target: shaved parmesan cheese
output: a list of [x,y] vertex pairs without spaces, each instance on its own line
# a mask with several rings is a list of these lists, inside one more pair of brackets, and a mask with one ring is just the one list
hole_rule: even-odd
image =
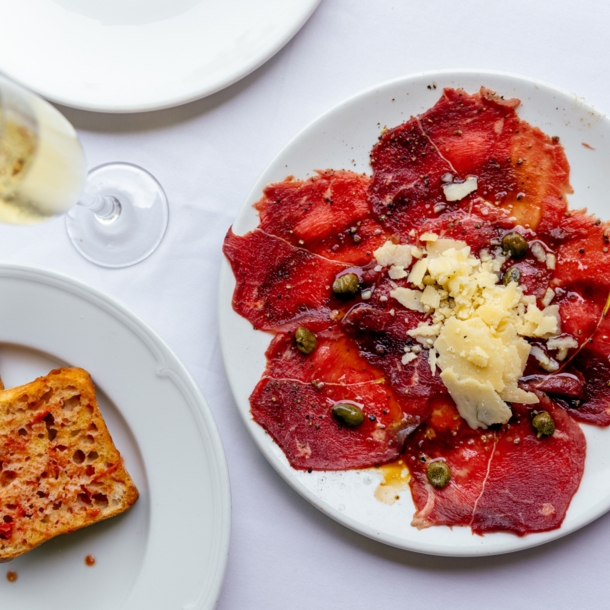
[[407,331],[407,334],[412,337],[437,337],[440,332],[441,328],[441,324],[432,325],[428,325],[423,323],[414,329]]
[[550,350],[558,350],[574,348],[578,348],[578,343],[575,338],[569,335],[565,335],[558,337],[554,337],[547,340],[547,348]]
[[538,242],[533,242],[530,247],[531,252],[534,257],[537,260],[542,263],[546,263],[547,258],[546,251],[542,245]]
[[434,242],[438,240],[438,235],[434,233],[425,233],[419,236],[420,241],[429,242]]
[[540,364],[542,368],[549,372],[555,372],[559,367],[558,363],[547,355],[542,349],[537,346],[533,346],[531,349],[531,354]]
[[449,201],[458,201],[464,198],[471,193],[478,189],[477,177],[473,176],[468,176],[464,182],[458,183],[456,182],[444,184],[442,186],[446,200]]
[[[514,282],[505,285],[498,282],[505,259],[500,248],[483,251],[478,259],[464,242],[440,237],[431,242],[426,234],[419,237],[426,242],[425,251],[412,267],[407,280],[421,291],[395,287],[390,295],[408,309],[429,314],[429,318],[407,333],[429,351],[428,358],[432,372],[441,369],[441,377],[462,416],[474,429],[508,421],[511,411],[507,402],[534,404],[540,401],[535,394],[519,388],[518,381],[522,377],[531,352],[545,370],[554,371],[560,366],[539,347],[532,348],[525,337],[546,339],[559,350],[558,357],[566,357],[561,350],[568,350],[574,339],[561,336],[559,307],[551,304],[556,294],[550,287],[542,299],[543,309],[539,309],[536,295],[524,295],[523,287]],[[546,251],[539,245],[546,262]]]
[[554,334],[558,334],[561,323],[561,319],[559,311],[559,305],[551,305],[546,307],[542,312],[544,317],[552,317],[555,319],[557,330]]
[[405,353],[407,354],[403,355],[401,361],[403,365],[406,365],[417,358],[417,355],[413,353]]
[[547,269],[552,270],[556,269],[556,255],[551,253],[547,253],[546,258],[546,265]]
[[489,356],[481,347],[477,345],[468,352],[467,357],[469,361],[477,366],[482,368],[486,367],[489,361]]
[[410,266],[412,261],[411,246],[405,245],[395,244],[388,240],[385,244],[373,252],[373,254],[378,264],[384,267],[391,265],[404,268]]
[[461,379],[452,368],[446,368],[440,375],[451,396],[456,404],[459,413],[473,429],[484,428],[495,423],[507,423],[512,414],[511,410],[507,405],[498,395],[489,381],[481,382],[471,378]]
[[515,402],[525,404],[535,404],[540,401],[534,393],[525,391],[517,386],[512,387],[507,387],[501,392],[499,394],[502,399],[507,402]]
[[441,298],[440,291],[431,285],[427,285],[422,294],[421,301],[422,306],[427,307],[431,309],[435,309],[439,307]]
[[423,305],[421,303],[422,292],[421,291],[398,287],[390,292],[390,296],[394,298],[407,309],[424,313]]
[[550,304],[555,296],[555,292],[552,288],[548,287],[545,293],[545,294],[541,300],[542,304],[546,307],[546,306],[551,305]]
[[414,264],[408,279],[409,282],[417,286],[422,286],[423,278],[427,270],[428,259],[421,259]]
[[401,279],[407,277],[408,273],[405,271],[404,267],[400,266],[392,265],[388,273],[389,277],[394,280]]
[[436,242],[427,244],[427,253],[429,258],[434,258],[440,255],[447,250],[451,249],[460,250],[469,246],[464,242],[459,240],[455,240],[447,238],[439,238]]
[[527,305],[527,312],[522,318],[520,322],[519,329],[520,334],[533,337],[549,337],[559,333],[559,327],[560,323],[559,310],[557,305],[548,306],[542,311],[533,303],[529,302]]

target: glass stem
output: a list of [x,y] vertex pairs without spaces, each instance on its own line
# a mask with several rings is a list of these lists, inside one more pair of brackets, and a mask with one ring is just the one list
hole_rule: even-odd
[[99,221],[108,224],[113,222],[118,218],[121,213],[121,205],[119,200],[113,196],[106,196],[96,195],[88,201],[84,200],[81,200],[77,203],[93,212]]

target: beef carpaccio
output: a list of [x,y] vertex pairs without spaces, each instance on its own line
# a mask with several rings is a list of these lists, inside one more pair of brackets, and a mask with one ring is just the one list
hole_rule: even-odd
[[267,370],[250,397],[252,417],[277,441],[294,469],[338,470],[379,466],[399,458],[409,466],[415,527],[471,526],[473,533],[510,532],[520,536],[559,528],[584,472],[586,443],[579,423],[610,426],[609,225],[582,211],[568,210],[569,165],[559,140],[518,119],[519,99],[506,100],[483,87],[477,94],[447,88],[433,108],[382,134],[371,150],[372,176],[328,169],[302,181],[292,178],[268,186],[256,207],[261,218],[258,228],[242,237],[228,231],[223,248],[236,277],[233,308],[256,328],[275,334],[266,354]]

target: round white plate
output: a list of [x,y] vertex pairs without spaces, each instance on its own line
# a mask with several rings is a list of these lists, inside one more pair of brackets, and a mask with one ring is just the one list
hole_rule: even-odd
[[[0,373],[7,387],[26,383],[58,366],[80,366],[90,372],[96,385],[100,407],[114,440],[141,494],[134,508],[116,518],[52,540],[9,563],[0,565],[0,596],[2,607],[17,610],[52,607],[64,610],[167,610],[212,610],[218,598],[226,565],[230,532],[230,501],[229,480],[223,449],[212,415],[198,387],[174,354],[155,333],[117,301],[74,280],[46,271],[11,265],[0,265]],[[10,584],[4,576],[9,569],[18,572],[18,581]],[[93,553],[98,563],[88,568],[83,559]]]
[[[433,106],[442,94],[443,87],[461,87],[473,93],[483,85],[507,97],[518,97],[523,102],[518,111],[519,116],[551,135],[559,135],[571,166],[571,183],[576,193],[569,198],[571,208],[585,207],[605,219],[610,218],[610,210],[607,205],[607,169],[610,165],[610,121],[580,98],[537,81],[497,72],[447,71],[410,76],[386,83],[357,95],[329,111],[300,132],[273,160],[252,190],[234,224],[235,233],[243,234],[257,226],[258,218],[252,205],[259,199],[265,184],[284,179],[288,173],[304,179],[315,169],[341,168],[370,173],[369,153],[384,126],[392,127]],[[587,441],[587,458],[584,476],[560,530],[520,537],[503,533],[476,536],[467,528],[432,527],[421,531],[409,525],[415,510],[409,490],[402,491],[398,502],[390,506],[374,499],[374,491],[381,477],[377,470],[309,473],[292,469],[281,450],[264,430],[251,419],[248,398],[265,369],[264,352],[271,339],[271,334],[254,331],[251,324],[232,311],[231,298],[235,283],[229,264],[225,259],[222,265],[219,301],[220,336],[225,365],[238,408],[259,448],[282,477],[305,498],[335,520],[367,536],[397,547],[436,555],[467,556],[499,554],[543,544],[584,526],[610,509],[610,429],[583,426]],[[583,142],[595,149],[584,147]]]
[[108,112],[135,112],[171,107],[203,97],[227,87],[256,69],[277,52],[301,29],[321,0],[30,0],[23,2],[0,0],[0,71],[52,101],[81,109]]

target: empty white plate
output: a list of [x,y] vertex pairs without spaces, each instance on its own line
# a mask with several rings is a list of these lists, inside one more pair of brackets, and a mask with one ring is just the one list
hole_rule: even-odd
[[321,0],[30,0],[23,2],[0,0],[0,71],[52,101],[81,109],[108,112],[137,112],[174,106],[209,95],[239,80],[267,61],[295,35],[314,11]]

